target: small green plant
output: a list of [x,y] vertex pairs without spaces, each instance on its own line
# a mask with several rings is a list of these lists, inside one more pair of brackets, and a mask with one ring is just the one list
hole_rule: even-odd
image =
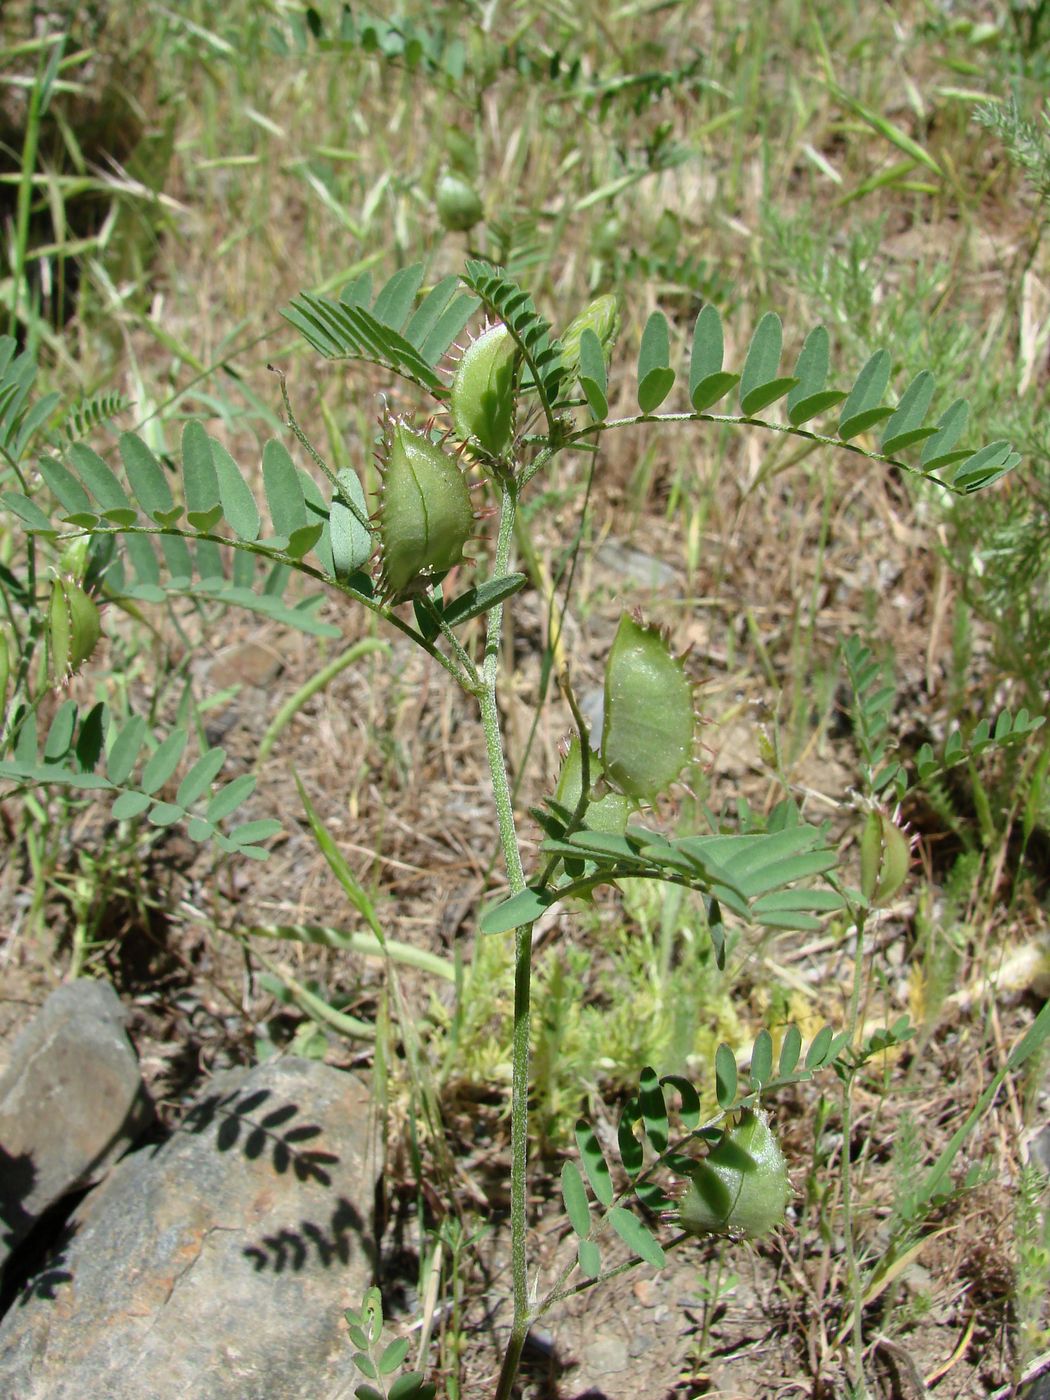
[[[535,868],[525,871],[500,724],[502,611],[529,582],[511,560],[523,499],[563,451],[596,455],[607,434],[628,427],[717,425],[787,435],[967,496],[997,481],[1019,461],[1008,442],[962,446],[969,410],[958,398],[929,423],[935,384],[925,370],[889,403],[890,353],[877,350],[849,388],[830,385],[830,341],[822,326],[809,332],[790,371],[782,367],[783,325],[774,312],[759,320],[739,371],[725,368],[722,317],[704,305],[690,334],[681,403],[661,412],[679,381],[671,325],[660,310],[647,319],[632,375],[638,413],[609,416],[619,317],[616,303],[601,297],[558,338],[529,293],[498,267],[476,260],[424,290],[423,266],[403,267],[375,294],[365,273],[335,298],[303,292],[285,315],[327,359],[368,361],[413,387],[422,411],[385,421],[379,455],[383,484],[378,510],[370,516],[357,473],[331,470],[296,422],[281,380],[288,422],[314,469],[299,466],[278,439],[265,444],[261,464],[264,504],[226,448],[192,420],[184,429],[177,488],[145,442],[132,432],[120,436],[121,472],[81,442],[54,441],[29,465],[30,442],[52,415],[54,403],[28,404],[31,367],[4,344],[0,387],[5,517],[22,535],[21,569],[5,573],[7,687],[0,736],[0,775],[15,791],[56,785],[105,796],[116,819],[185,824],[191,839],[260,860],[279,824],[265,818],[227,825],[255,787],[250,774],[215,789],[225,754],[206,746],[180,777],[190,726],[159,734],[142,718],[64,702],[46,728],[37,719],[50,692],[38,658],[46,637],[59,672],[86,658],[98,636],[100,607],[158,604],[177,597],[257,611],[313,635],[338,634],[315,616],[320,594],[285,598],[295,576],[374,613],[429,655],[479,706],[506,884],[478,921],[482,939],[513,936],[511,1241],[514,1319],[495,1395],[509,1400],[529,1327],[565,1294],[620,1271],[602,1269],[603,1242],[615,1234],[637,1260],[660,1266],[668,1249],[692,1234],[758,1236],[782,1219],[789,1197],[784,1162],[760,1100],[778,1088],[829,1070],[843,1082],[846,1140],[850,1083],[864,1064],[911,1034],[903,1023],[861,1039],[859,998],[865,921],[907,875],[908,847],[883,799],[909,781],[884,739],[889,695],[862,647],[845,648],[863,748],[866,809],[859,890],[847,886],[829,828],[808,823],[790,796],[762,820],[727,797],[718,808],[697,802],[693,828],[668,837],[654,809],[692,765],[696,718],[690,670],[661,629],[625,612],[606,656],[601,733],[584,719],[564,652],[558,652],[558,680],[575,731],[555,791],[532,811],[543,835]],[[543,1296],[530,1287],[527,1251],[527,1177],[532,1020],[533,924],[551,908],[633,880],[691,891],[701,899],[711,948],[720,967],[738,926],[814,930],[835,913],[857,929],[856,978],[847,1026],[823,1026],[805,1051],[797,1028],[787,1029],[775,1063],[769,1030],[754,1039],[744,1084],[728,1044],[714,1053],[715,1113],[705,1121],[690,1079],[645,1068],[623,1111],[612,1163],[586,1120],[576,1130],[583,1171],[567,1160],[561,1182],[578,1255]],[[380,1386],[401,1366],[404,1346],[381,1347],[382,1309],[374,1292],[350,1320],[359,1369]],[[479,581],[455,584],[479,523],[472,486],[488,493],[496,523]],[[1019,713],[947,746],[944,763],[1031,728],[1036,722]],[[285,979],[292,998],[316,1021],[355,1034],[361,1027],[310,990]],[[394,954],[361,888],[345,868],[339,879],[388,960]],[[44,586],[42,560],[81,550],[84,574]],[[479,311],[492,321],[451,370],[443,368],[453,343]],[[425,1394],[417,1372],[362,1396]],[[313,831],[337,875],[341,858],[307,804]],[[281,935],[316,941],[321,933],[288,925]],[[664,1246],[661,1215],[681,1232]],[[919,754],[920,778],[940,764]],[[448,411],[452,426],[443,433],[433,416]]]
[[356,1349],[353,1360],[358,1370],[374,1384],[362,1383],[354,1391],[359,1400],[433,1400],[437,1388],[419,1371],[402,1372],[391,1380],[400,1369],[409,1349],[408,1339],[404,1337],[382,1344],[384,1322],[381,1295],[377,1287],[366,1290],[360,1309],[347,1309],[345,1313],[350,1339]]

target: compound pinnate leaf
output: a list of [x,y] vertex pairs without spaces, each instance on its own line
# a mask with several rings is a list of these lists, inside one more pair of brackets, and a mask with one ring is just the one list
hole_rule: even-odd
[[363,487],[356,472],[346,467],[337,474],[337,481],[347,500],[357,507],[357,513],[337,497],[333,498],[330,508],[330,538],[335,578],[346,579],[359,570],[368,562],[373,550],[372,534],[364,523],[369,518]]
[[882,434],[881,449],[884,454],[891,455],[919,441],[936,434],[937,428],[924,428],[922,424],[931,403],[935,387],[935,379],[931,372],[923,370],[917,375],[903,395],[896,409],[887,422]]
[[152,794],[169,780],[177,767],[188,740],[187,730],[179,729],[171,732],[162,742],[146,764],[140,782],[140,788],[144,792]]
[[638,403],[643,414],[653,413],[664,400],[674,384],[675,374],[669,363],[669,330],[666,318],[661,311],[654,311],[650,316],[643,332],[638,361]]
[[762,1029],[757,1035],[753,1046],[749,1074],[750,1085],[752,1089],[759,1089],[771,1078],[773,1051],[772,1038],[768,1030]]
[[654,1150],[660,1155],[668,1146],[668,1120],[666,1104],[661,1084],[655,1070],[647,1066],[641,1071],[639,1083],[638,1103],[641,1111],[646,1133]]
[[690,1130],[694,1130],[699,1126],[701,1110],[701,1102],[698,1094],[691,1082],[682,1076],[674,1074],[662,1076],[660,1082],[662,1086],[669,1086],[677,1090],[681,1098],[680,1117],[685,1127]]
[[617,1133],[618,1145],[622,1164],[628,1175],[633,1177],[641,1170],[644,1160],[643,1146],[634,1133],[634,1125],[641,1119],[637,1100],[632,1098],[624,1105],[618,1125]]
[[925,442],[920,458],[921,468],[927,473],[969,454],[964,451],[956,453],[955,445],[967,426],[969,415],[969,406],[966,400],[959,398],[952,403],[938,421],[935,433]]
[[588,326],[581,332],[579,350],[579,381],[592,414],[596,420],[601,420],[608,416],[607,374],[604,356],[597,335]]
[[114,802],[111,809],[112,816],[118,820],[127,820],[132,819],[140,815],[150,807],[152,800],[149,795],[139,792],[129,791],[119,795]]
[[436,1389],[434,1383],[427,1381],[422,1373],[418,1371],[404,1373],[391,1387],[388,1396],[388,1400],[434,1400]]
[[101,457],[83,444],[75,442],[67,451],[67,455],[84,485],[103,511],[130,511],[132,521],[137,515],[117,477]]
[[169,516],[173,509],[173,499],[164,470],[146,443],[134,433],[126,432],[120,436],[119,446],[128,480],[135,496],[147,514],[156,521],[162,516]]
[[715,1052],[716,1096],[719,1106],[725,1109],[731,1107],[735,1100],[737,1089],[737,1068],[735,1055],[730,1047],[724,1043],[720,1043]]
[[579,1120],[576,1125],[575,1134],[577,1144],[588,1180],[596,1198],[602,1206],[609,1206],[613,1199],[613,1186],[609,1168],[596,1135],[587,1120]]
[[264,445],[262,462],[264,489],[275,534],[282,537],[290,537],[308,524],[304,493],[297,469],[285,446],[277,439],[270,439]]
[[888,384],[891,363],[889,353],[881,349],[873,354],[862,369],[842,408],[838,425],[838,435],[843,441],[848,440],[890,415],[892,410],[880,404]]
[[119,786],[126,782],[132,771],[147,734],[147,724],[144,717],[136,715],[126,722],[117,735],[110,749],[107,761],[107,775],[112,783]]
[[228,816],[254,791],[256,780],[253,775],[245,774],[236,778],[220,790],[210,801],[206,810],[206,818],[209,822],[216,823]]
[[662,1248],[647,1227],[633,1213],[622,1207],[614,1206],[609,1209],[608,1216],[612,1227],[628,1247],[642,1259],[657,1268],[663,1267],[666,1262],[666,1257]]
[[763,392],[768,385],[779,382],[777,376],[782,349],[783,331],[781,319],[775,312],[768,312],[762,317],[753,334],[740,378],[739,399],[741,410],[745,415],[754,412],[771,400],[763,399]]
[[580,1239],[578,1245],[578,1260],[581,1273],[587,1278],[597,1278],[601,1270],[601,1258],[599,1246],[593,1241]]
[[209,750],[199,757],[182,780],[176,793],[176,801],[185,807],[191,805],[205,793],[220,771],[225,761],[226,753],[220,746]]
[[794,1071],[798,1063],[801,1052],[802,1038],[798,1027],[792,1024],[786,1029],[782,1043],[778,1067],[778,1072],[781,1077],[789,1075]]
[[589,1234],[591,1227],[590,1209],[585,1187],[579,1171],[573,1162],[568,1160],[563,1163],[561,1175],[562,1194],[567,1216],[574,1231],[579,1237],[584,1238]]
[[557,898],[556,894],[543,890],[526,889],[485,912],[478,925],[482,934],[495,934],[509,931],[533,923]]
[[258,539],[261,528],[261,517],[253,495],[233,458],[221,443],[211,438],[212,454],[220,498],[224,516],[236,534],[244,541],[253,542]]
[[831,1025],[825,1025],[818,1032],[811,1043],[805,1058],[805,1067],[810,1070],[818,1068],[825,1063],[834,1037],[834,1033]]

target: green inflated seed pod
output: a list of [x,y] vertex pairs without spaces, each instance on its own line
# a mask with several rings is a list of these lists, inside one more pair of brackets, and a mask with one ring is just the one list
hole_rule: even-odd
[[751,1239],[765,1234],[783,1222],[791,1189],[785,1159],[763,1112],[749,1108],[742,1111],[736,1124],[725,1129],[706,1157],[690,1176],[672,1219],[676,1225],[688,1233],[699,1236],[718,1235]]
[[72,579],[62,576],[53,581],[49,605],[47,631],[48,649],[53,683],[57,685],[76,672],[93,653],[101,636],[100,617],[96,604],[80,585]]
[[569,376],[574,375],[580,368],[580,342],[583,331],[590,328],[599,340],[607,368],[611,358],[612,350],[620,329],[619,303],[613,294],[605,294],[596,298],[570,322],[560,338],[562,346],[562,363]]
[[510,446],[513,436],[515,374],[517,347],[507,327],[501,324],[489,328],[469,344],[459,360],[451,385],[450,410],[456,435],[469,444],[479,446],[492,455],[499,456]]
[[627,796],[651,801],[670,787],[691,759],[695,724],[692,687],[680,657],[674,656],[660,631],[623,614],[606,664],[601,758],[608,781]]
[[444,573],[463,560],[463,550],[473,530],[474,516],[467,481],[456,460],[423,434],[398,421],[389,424],[387,441],[379,463],[383,481],[378,523],[381,557],[380,587],[388,598],[399,599],[421,590],[434,575]]
[[860,840],[861,874],[861,891],[874,907],[889,902],[905,882],[910,865],[911,853],[907,838],[888,814],[875,809],[868,814]]
[[435,195],[437,211],[442,223],[447,230],[466,232],[475,226],[483,217],[484,210],[481,200],[475,189],[460,175],[449,172],[439,178]]
[[[632,805],[623,794],[609,792],[590,802],[585,811],[583,819],[584,825],[591,830],[622,835],[626,828]],[[579,737],[574,737],[571,741],[560,771],[555,798],[565,808],[574,811],[580,799],[582,788],[582,757]],[[597,755],[593,755],[588,769],[592,781],[598,774],[600,766]]]

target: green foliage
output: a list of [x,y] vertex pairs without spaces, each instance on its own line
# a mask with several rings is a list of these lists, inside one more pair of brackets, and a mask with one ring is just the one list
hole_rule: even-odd
[[357,1400],[433,1400],[437,1388],[419,1371],[403,1372],[392,1379],[401,1368],[409,1349],[408,1339],[404,1337],[382,1344],[384,1320],[380,1290],[374,1287],[366,1290],[360,1309],[347,1309],[344,1314],[351,1343],[356,1347],[353,1359],[358,1371],[377,1385],[361,1383],[354,1389]]
[[255,859],[265,859],[266,849],[259,844],[281,831],[280,821],[255,819],[224,830],[223,826],[248,799],[257,785],[254,776],[242,775],[222,787],[214,787],[225,761],[225,751],[218,747],[205,750],[184,775],[171,797],[162,794],[175,774],[188,743],[188,730],[175,727],[158,742],[142,716],[134,716],[118,726],[106,705],[100,702],[82,715],[70,699],[59,706],[46,733],[39,736],[35,712],[25,707],[16,712],[12,726],[13,742],[10,756],[0,759],[0,777],[12,784],[8,794],[30,787],[62,787],[109,797],[113,819],[128,820],[142,817],[158,828],[182,822],[193,841],[214,841],[223,852]]
[[1050,206],[1050,117],[1044,110],[1035,122],[1024,116],[1015,95],[1004,100],[980,103],[974,111],[974,120],[1000,139],[1012,164],[1022,171],[1026,179],[1042,204]]
[[562,360],[563,348],[553,334],[550,323],[538,313],[531,295],[520,287],[500,269],[480,260],[469,260],[465,267],[463,281],[477,295],[488,311],[506,325],[524,361],[525,369],[521,383],[522,390],[536,392],[546,418],[549,431],[553,434],[563,372]]
[[[465,472],[435,436],[401,418],[388,422],[382,504],[375,520],[366,511],[363,483],[348,466],[334,472],[308,442],[286,404],[289,425],[319,475],[298,465],[281,439],[266,442],[258,473],[248,472],[198,422],[188,421],[173,474],[136,432],[119,436],[119,465],[79,440],[57,441],[39,460],[39,484],[18,464],[57,405],[30,402],[32,364],[0,345],[0,436],[14,476],[0,503],[27,547],[74,560],[50,626],[52,653],[63,671],[95,646],[96,599],[127,607],[179,598],[249,609],[317,637],[339,634],[317,616],[319,595],[285,601],[296,574],[374,612],[437,660],[479,706],[509,894],[481,917],[481,932],[515,934],[511,1178],[514,1324],[496,1396],[508,1400],[528,1326],[561,1294],[565,1278],[538,1304],[528,1296],[525,1250],[533,922],[556,904],[606,886],[656,881],[674,897],[693,891],[703,909],[707,936],[700,955],[723,970],[734,922],[766,929],[821,930],[828,915],[847,914],[861,935],[868,906],[888,898],[907,870],[907,848],[893,820],[872,806],[859,895],[841,889],[830,829],[806,823],[790,797],[762,820],[741,804],[733,816],[701,808],[693,830],[669,837],[639,816],[678,781],[691,760],[695,720],[686,668],[659,632],[624,616],[607,658],[601,743],[595,754],[563,660],[563,688],[578,732],[556,790],[534,813],[543,831],[537,868],[525,874],[503,753],[498,695],[503,609],[527,581],[509,566],[522,495],[563,449],[598,449],[606,432],[647,421],[757,427],[903,469],[963,495],[993,483],[1020,460],[1006,442],[960,448],[969,410],[958,399],[929,426],[934,377],[923,370],[889,403],[890,354],[872,354],[849,389],[829,389],[829,336],[819,327],[806,337],[793,374],[781,373],[785,327],[774,311],[760,318],[739,371],[725,370],[722,318],[711,304],[699,309],[689,350],[688,410],[659,414],[678,384],[673,325],[659,308],[647,317],[633,370],[639,416],[609,420],[618,306],[599,301],[569,323],[565,346],[526,289],[503,268],[473,258],[462,274],[425,289],[423,265],[403,266],[375,293],[363,272],[335,299],[303,292],[284,314],[326,358],[367,360],[453,410],[453,435],[485,469],[500,512],[486,578],[448,599],[443,582],[462,557],[475,518]],[[715,1118],[701,1124],[701,1095],[676,1062],[665,1075],[646,1067],[619,1120],[615,1172],[593,1129],[577,1127],[584,1170],[566,1163],[561,1187],[584,1279],[600,1278],[602,1235],[613,1232],[637,1258],[660,1268],[666,1248],[649,1216],[669,1209],[668,1176],[688,1183],[682,1228],[758,1235],[781,1217],[786,1196],[783,1161],[758,1103],[769,1092],[829,1070],[848,1086],[863,1064],[911,1035],[903,1023],[860,1039],[856,993],[848,1027],[820,1029],[804,1053],[798,1031],[785,1031],[776,1067],[770,1031],[755,1038],[745,1082],[729,1043],[713,1049]],[[6,669],[17,678],[7,711],[0,774],[13,783],[107,793],[115,818],[186,824],[191,837],[258,859],[277,822],[224,826],[253,790],[249,775],[215,789],[224,753],[207,748],[178,781],[188,728],[152,735],[141,717],[115,722],[101,704],[84,716],[68,701],[39,742],[28,655],[44,629],[31,566],[5,586],[23,616]],[[894,690],[863,645],[844,646],[869,801],[908,785],[888,732]],[[365,1398],[433,1394],[419,1372],[385,1384],[406,1357],[403,1343],[381,1346],[382,1306],[374,1289],[348,1320]],[[323,854],[381,950],[394,960],[371,900],[303,795],[308,819]],[[284,975],[286,991],[320,1029],[375,1034],[313,988]],[[476,309],[499,321],[468,353],[450,389],[437,366]],[[1021,711],[969,735],[969,753],[1025,735],[1038,723]],[[673,979],[666,941],[655,993],[665,1001]],[[326,933],[294,925],[279,936],[331,943]],[[548,1037],[547,1090],[555,1097],[560,1066]],[[823,436],[802,425],[837,410],[836,426]],[[573,989],[570,966],[552,987],[565,1004]],[[740,414],[709,412],[735,388]],[[952,1160],[947,1157],[926,1180],[928,1202]],[[482,646],[459,627],[483,618]],[[786,420],[758,417],[786,398]],[[375,543],[380,546],[376,579],[366,571]],[[312,1028],[302,1046],[315,1054],[320,1037]],[[942,766],[961,754],[949,739]]]
[[478,299],[458,292],[458,279],[449,275],[434,285],[417,307],[414,300],[423,280],[423,264],[415,264],[396,273],[371,302],[372,276],[366,272],[344,289],[338,301],[305,292],[296,297],[284,314],[312,347],[328,358],[355,358],[375,363],[442,397],[448,392],[435,367],[447,353],[478,305]]

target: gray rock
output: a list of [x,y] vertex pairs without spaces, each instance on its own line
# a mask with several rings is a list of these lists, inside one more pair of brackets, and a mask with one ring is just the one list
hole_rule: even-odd
[[624,580],[628,580],[643,587],[654,589],[675,587],[678,575],[675,568],[664,560],[614,539],[606,539],[597,550],[597,559],[600,564]]
[[[587,1374],[588,1381],[627,1370],[629,1361],[628,1346],[624,1337],[605,1333],[599,1333],[583,1348],[580,1371]],[[578,1373],[574,1378],[575,1383],[579,1383],[582,1376]]]
[[342,1310],[357,1305],[373,1274],[372,1209],[378,1169],[371,1150],[369,1092],[357,1078],[316,1062],[286,1058],[217,1076],[168,1142],[130,1154],[72,1215],[66,1241],[0,1324],[0,1394],[33,1400],[337,1400],[353,1395],[354,1374]]
[[152,1117],[152,1107],[140,1076],[137,1059],[124,1031],[124,1011],[116,994],[107,983],[84,979],[62,986],[50,995],[35,1018],[15,1040],[0,1085],[0,1268],[45,1210],[73,1190],[98,1182],[141,1133]]

